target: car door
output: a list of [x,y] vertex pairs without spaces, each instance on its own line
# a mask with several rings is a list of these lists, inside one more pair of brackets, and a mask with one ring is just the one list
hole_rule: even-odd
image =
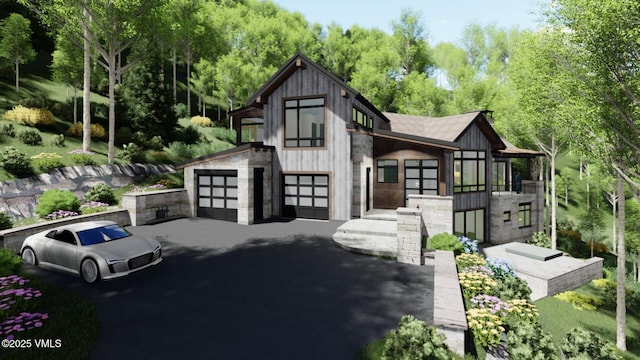
[[49,262],[72,271],[76,272],[78,268],[77,260],[78,244],[76,237],[70,230],[62,230],[57,232],[53,236],[47,243],[45,247],[45,252]]

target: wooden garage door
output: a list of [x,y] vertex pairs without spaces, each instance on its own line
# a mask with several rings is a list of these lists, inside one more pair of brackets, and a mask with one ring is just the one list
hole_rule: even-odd
[[197,217],[203,217],[237,222],[238,195],[237,174],[237,170],[204,170],[195,172],[197,183]]
[[283,217],[299,218],[322,219],[329,220],[329,179],[328,175],[303,174],[288,174],[283,176],[283,183],[284,187],[283,196]]

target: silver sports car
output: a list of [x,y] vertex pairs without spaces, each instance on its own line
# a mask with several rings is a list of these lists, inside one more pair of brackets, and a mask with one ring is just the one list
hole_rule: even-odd
[[124,276],[131,273],[157,264],[162,261],[161,244],[156,240],[137,238],[113,221],[90,221],[62,226],[35,234],[26,238],[21,249],[21,255],[24,262],[33,265],[78,275],[85,281],[89,283]]

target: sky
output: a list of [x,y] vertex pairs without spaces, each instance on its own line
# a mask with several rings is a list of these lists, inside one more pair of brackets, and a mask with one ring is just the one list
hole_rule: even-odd
[[429,42],[432,46],[441,42],[450,42],[457,43],[462,37],[463,29],[466,24],[473,22],[483,25],[494,24],[500,27],[508,28],[516,26],[520,29],[536,29],[539,17],[532,12],[538,12],[540,0],[377,0],[272,0],[277,4],[289,11],[302,13],[307,20],[312,23],[319,23],[325,27],[331,23],[336,22],[346,29],[356,24],[364,28],[377,28],[387,32],[391,32],[391,22],[399,19],[401,10],[406,8],[422,12],[422,18],[424,22]]

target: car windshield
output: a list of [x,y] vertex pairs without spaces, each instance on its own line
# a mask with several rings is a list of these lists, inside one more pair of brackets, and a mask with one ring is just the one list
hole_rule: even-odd
[[114,225],[109,225],[81,231],[80,230],[77,234],[80,241],[83,246],[91,245],[121,239],[132,235],[130,233],[116,224],[112,224]]

